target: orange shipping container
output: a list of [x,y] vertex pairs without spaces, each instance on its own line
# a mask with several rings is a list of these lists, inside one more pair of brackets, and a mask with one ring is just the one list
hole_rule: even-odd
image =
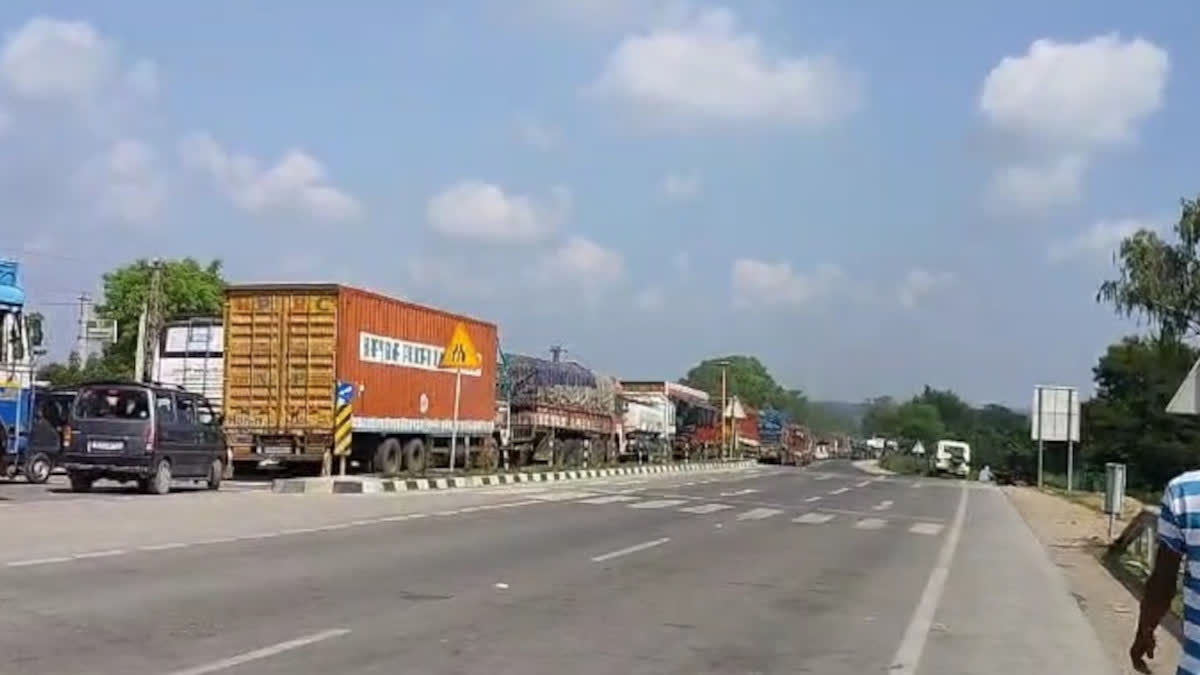
[[452,429],[456,372],[439,367],[443,351],[459,322],[463,322],[481,360],[481,369],[462,372],[458,433],[462,437],[491,436],[494,427],[498,337],[496,325],[342,285],[324,284],[236,285],[227,288],[225,355],[226,379],[225,390],[226,426],[235,461],[274,456],[280,459],[320,459],[332,442],[336,382],[351,382],[357,390],[353,404],[354,454],[371,459],[376,446],[388,438],[406,439],[448,437]]

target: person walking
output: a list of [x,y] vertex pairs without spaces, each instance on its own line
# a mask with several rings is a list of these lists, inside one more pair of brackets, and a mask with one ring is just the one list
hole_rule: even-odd
[[1155,631],[1175,597],[1181,562],[1187,561],[1183,582],[1184,618],[1184,649],[1175,675],[1200,675],[1200,577],[1193,572],[1193,564],[1200,570],[1200,471],[1189,471],[1171,480],[1164,491],[1158,522],[1158,538],[1154,566],[1144,590],[1136,632],[1129,653],[1133,668],[1142,673],[1151,673],[1146,659],[1153,659],[1156,647]]

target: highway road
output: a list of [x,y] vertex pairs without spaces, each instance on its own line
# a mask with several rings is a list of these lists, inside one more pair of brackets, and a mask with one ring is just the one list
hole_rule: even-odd
[[1001,493],[988,485],[865,475],[844,462],[806,468],[764,467],[729,472],[620,477],[544,485],[385,495],[279,495],[252,490],[124,499],[112,496],[0,502],[0,528],[9,533],[0,553],[0,651],[6,673],[206,674],[367,673],[607,674],[620,673],[884,673],[912,674],[1109,672],[1094,634],[1035,539]]

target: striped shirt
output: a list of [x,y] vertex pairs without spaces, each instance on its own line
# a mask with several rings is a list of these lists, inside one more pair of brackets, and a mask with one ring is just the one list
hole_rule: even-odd
[[1182,555],[1184,568],[1183,598],[1184,602],[1184,629],[1185,645],[1176,675],[1200,675],[1200,471],[1191,471],[1178,476],[1169,482],[1164,492],[1158,525],[1158,539],[1161,544]]

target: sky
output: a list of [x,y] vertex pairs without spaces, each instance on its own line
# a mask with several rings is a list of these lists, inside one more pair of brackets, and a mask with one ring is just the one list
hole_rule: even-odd
[[756,354],[782,383],[828,400],[908,395],[926,385],[954,389],[969,400],[1028,405],[1034,383],[1090,387],[1091,369],[1108,344],[1140,327],[1095,301],[1096,286],[1114,273],[1112,254],[1121,237],[1142,227],[1170,230],[1181,198],[1199,193],[1193,113],[1200,93],[1199,13],[1181,0],[1141,12],[1131,3],[991,1],[869,4],[772,0],[448,0],[437,2],[160,3],[7,0],[0,10],[0,254],[21,258],[32,303],[49,317],[50,354],[62,356],[74,343],[80,291],[98,295],[103,272],[141,256],[220,258],[229,281],[337,281],[494,321],[505,350],[542,355],[554,343],[595,369],[631,379],[677,378],[702,358],[729,353]]

